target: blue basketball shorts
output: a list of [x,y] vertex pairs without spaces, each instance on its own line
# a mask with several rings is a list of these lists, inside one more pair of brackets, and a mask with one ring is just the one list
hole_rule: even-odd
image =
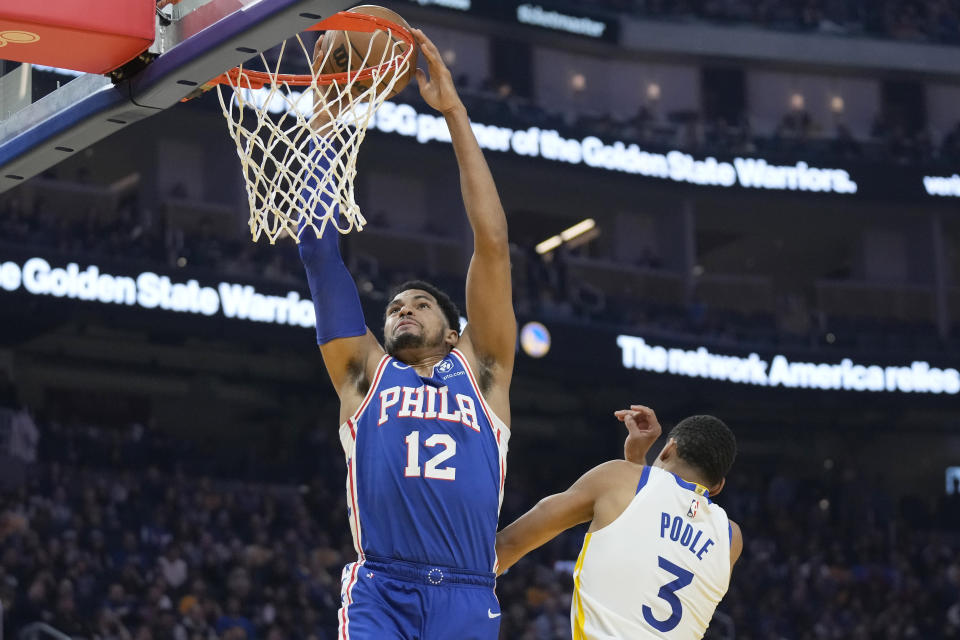
[[339,640],[498,640],[501,611],[494,590],[496,576],[492,573],[480,573],[368,556],[363,561],[347,564],[342,573],[341,607],[338,613]]

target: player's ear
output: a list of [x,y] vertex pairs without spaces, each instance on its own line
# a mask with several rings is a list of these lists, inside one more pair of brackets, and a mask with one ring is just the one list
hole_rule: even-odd
[[451,329],[446,332],[446,334],[444,342],[452,348],[457,346],[460,336],[458,332]]
[[667,443],[664,446],[657,458],[658,462],[665,463],[676,455],[676,442],[673,438],[669,438]]
[[725,478],[722,478],[718,483],[713,486],[708,488],[709,493],[711,498],[717,495],[722,491],[725,486]]

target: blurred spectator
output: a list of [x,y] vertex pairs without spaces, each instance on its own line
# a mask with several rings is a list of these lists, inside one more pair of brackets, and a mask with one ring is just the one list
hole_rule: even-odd
[[32,416],[27,410],[22,409],[10,415],[10,431],[9,454],[15,459],[28,464],[35,461],[36,457],[39,435],[36,425]]
[[254,638],[255,636],[253,623],[246,617],[241,612],[240,600],[236,597],[230,597],[227,602],[226,612],[217,619],[215,629],[224,638],[235,638],[239,640],[246,638]]
[[960,161],[960,121],[959,121],[944,138],[941,147],[940,154],[943,159],[950,162],[956,162]]
[[182,586],[186,581],[188,577],[188,568],[187,564],[181,556],[178,544],[170,544],[163,555],[158,560],[158,569],[169,587],[175,590]]
[[856,141],[848,128],[842,124],[838,124],[832,146],[832,150],[839,158],[850,159],[858,158],[862,152],[861,144]]

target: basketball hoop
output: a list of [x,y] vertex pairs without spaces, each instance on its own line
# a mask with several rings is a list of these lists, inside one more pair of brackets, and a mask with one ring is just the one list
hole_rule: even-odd
[[[313,56],[300,34],[296,36],[296,46],[282,45],[273,69],[264,54],[259,55],[264,71],[238,67],[210,81],[216,85],[220,103],[241,162],[250,209],[250,231],[255,242],[264,233],[272,244],[285,234],[299,241],[308,228],[320,238],[328,224],[344,235],[367,224],[354,198],[357,154],[375,111],[407,82],[413,65],[414,39],[408,28],[386,18],[362,13],[339,12],[307,30],[371,33],[364,51],[355,46],[321,49]],[[311,74],[280,74],[280,66],[289,49],[297,50],[290,55],[304,55]],[[316,160],[321,154],[330,160],[326,175],[316,175]],[[374,38],[376,31],[383,31],[386,37]],[[346,71],[329,71],[345,67]]]

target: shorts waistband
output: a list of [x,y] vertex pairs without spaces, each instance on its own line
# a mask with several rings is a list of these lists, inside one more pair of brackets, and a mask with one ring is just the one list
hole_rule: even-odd
[[364,569],[375,572],[380,572],[392,578],[435,586],[456,584],[494,588],[495,584],[495,574],[491,572],[480,572],[435,565],[425,564],[367,555],[362,565]]

